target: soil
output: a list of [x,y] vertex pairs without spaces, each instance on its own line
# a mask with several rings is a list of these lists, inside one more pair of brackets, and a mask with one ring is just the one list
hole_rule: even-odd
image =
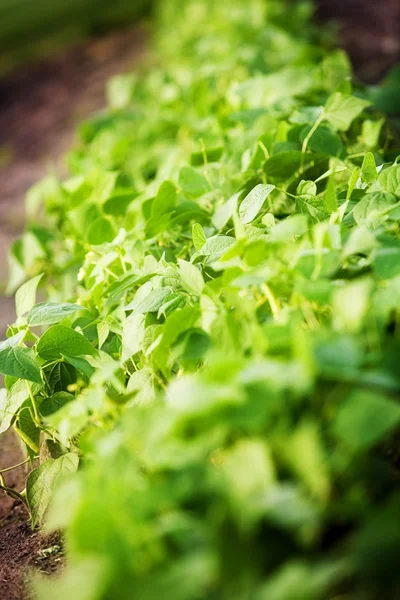
[[[23,504],[10,498],[0,491],[0,599],[5,600],[20,600],[29,598],[27,582],[31,570],[39,571],[46,574],[57,572],[61,568],[64,558],[61,537],[57,534],[42,536],[37,530],[33,531],[30,524],[27,510]],[[0,450],[0,469],[17,464],[23,460],[23,455],[17,440],[12,432],[8,432],[2,436]],[[20,491],[24,488],[27,474],[27,469],[23,466],[4,474],[6,485]]]
[[369,83],[379,82],[389,69],[396,65],[400,60],[400,0],[382,0],[378,2],[370,0],[317,0],[317,18],[325,22],[330,21],[335,23],[339,38],[340,45],[346,50],[351,58],[356,74],[362,81]]

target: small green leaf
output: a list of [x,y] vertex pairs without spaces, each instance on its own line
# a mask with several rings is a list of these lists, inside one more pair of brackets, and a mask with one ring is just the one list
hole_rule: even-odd
[[16,308],[16,314],[18,318],[29,312],[34,305],[36,300],[36,293],[38,285],[40,281],[44,274],[40,274],[25,283],[17,290],[15,298]]
[[241,222],[245,224],[252,222],[261,209],[266,199],[275,188],[275,186],[270,184],[264,185],[258,183],[242,201],[239,208],[239,214]]
[[400,164],[396,164],[382,171],[379,176],[379,182],[382,188],[386,191],[393,194],[400,196]]
[[325,105],[324,114],[325,119],[329,121],[338,131],[347,131],[353,121],[365,108],[371,104],[369,101],[363,100],[352,95],[335,92],[328,99]]
[[117,234],[117,230],[110,220],[104,217],[97,217],[90,225],[86,235],[86,239],[89,244],[94,245],[101,245],[104,243],[109,243],[113,241]]
[[300,196],[304,195],[309,196],[307,195],[316,196],[317,194],[317,187],[315,183],[316,182],[310,181],[301,180],[298,186],[296,191],[296,195]]
[[178,258],[179,270],[183,287],[190,293],[196,295],[200,296],[203,290],[204,286],[204,281],[202,275],[200,271],[196,266],[189,262],[179,259]]
[[48,325],[57,323],[66,317],[78,311],[84,310],[88,310],[87,308],[77,304],[52,302],[47,302],[43,303],[40,303],[34,306],[29,313],[27,319],[27,323],[31,326]]
[[27,501],[31,516],[33,528],[39,524],[43,524],[49,505],[56,487],[64,476],[77,470],[79,462],[78,454],[68,453],[57,459],[49,459],[31,472],[28,477],[27,481],[26,492]]
[[194,223],[192,229],[192,236],[193,244],[196,250],[200,250],[206,242],[206,238],[202,227],[199,223]]
[[270,157],[265,164],[265,169],[267,176],[279,181],[283,181],[293,176],[299,169],[301,165],[302,155],[301,151],[291,150],[284,150],[286,151],[278,152]]
[[362,180],[366,183],[371,184],[377,179],[378,175],[375,162],[374,155],[369,151],[365,156],[362,165],[361,170],[361,174]]
[[223,204],[217,208],[212,218],[212,222],[215,227],[220,230],[224,228],[235,212],[237,207],[237,205],[241,192],[238,192],[232,196]]
[[108,324],[105,322],[101,322],[97,324],[98,344],[98,348],[101,349],[101,348],[107,339],[108,336],[110,332],[110,328]]
[[158,191],[156,196],[153,201],[151,207],[151,217],[155,217],[169,213],[173,210],[176,205],[177,201],[177,190],[174,184],[166,179],[161,185]]
[[380,218],[382,214],[392,205],[396,203],[397,199],[394,194],[385,192],[374,192],[367,194],[358,202],[353,211],[353,216],[357,223],[362,223],[368,221],[374,221]]
[[172,292],[172,287],[165,287],[164,288],[160,288],[151,292],[142,300],[138,302],[134,300],[124,308],[125,311],[132,310],[137,314],[145,314],[151,312],[157,312],[163,303],[164,299]]
[[400,404],[376,392],[370,391],[365,389],[353,391],[339,407],[334,423],[333,428],[336,435],[354,451],[367,449],[377,443],[400,423]]
[[206,178],[200,173],[195,169],[191,167],[182,167],[179,173],[179,184],[182,189],[182,191],[192,197],[196,198],[210,191],[210,187],[208,182]]
[[26,348],[14,345],[9,345],[0,350],[0,373],[14,377],[32,381],[37,383],[41,383],[41,373],[40,368],[33,358],[29,354],[30,351]]
[[74,400],[75,397],[71,394],[65,391],[61,391],[56,393],[49,397],[43,400],[40,405],[40,413],[44,418],[56,412],[68,403]]
[[95,349],[92,345],[83,335],[68,327],[61,325],[54,325],[45,332],[36,345],[36,349],[39,356],[45,360],[54,360],[66,355],[73,357],[83,355],[92,355],[96,353]]

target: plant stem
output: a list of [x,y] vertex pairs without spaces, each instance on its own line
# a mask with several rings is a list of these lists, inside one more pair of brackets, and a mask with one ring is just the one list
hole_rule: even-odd
[[324,119],[325,117],[324,113],[322,113],[315,122],[306,136],[303,142],[302,148],[301,167],[301,172],[303,172],[304,168],[304,161],[305,155],[309,141]]

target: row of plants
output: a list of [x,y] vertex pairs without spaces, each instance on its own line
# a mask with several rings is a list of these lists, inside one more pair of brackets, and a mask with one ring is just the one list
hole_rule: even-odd
[[26,490],[8,490],[1,474],[0,487],[27,503],[34,526],[64,531],[68,554],[66,570],[56,580],[34,579],[38,597],[82,600],[231,598],[247,600],[395,599],[400,593],[397,559],[400,553],[398,433],[399,420],[400,174],[398,133],[370,101],[378,93],[353,82],[348,58],[312,26],[310,4],[255,0],[187,0],[171,0],[158,6],[153,60],[142,73],[116,76],[108,85],[109,109],[80,126],[80,144],[69,156],[70,177],[61,181],[52,174],[27,193],[28,229],[10,250],[10,292],[16,290],[16,319],[0,346],[0,369],[6,385],[0,396],[0,433],[13,427],[25,446],[28,460],[41,462],[28,476]]

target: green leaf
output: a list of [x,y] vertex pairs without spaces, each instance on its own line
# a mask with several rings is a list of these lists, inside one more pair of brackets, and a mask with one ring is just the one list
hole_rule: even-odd
[[383,190],[396,195],[400,197],[400,165],[394,165],[386,169],[382,170],[379,176],[379,182]]
[[40,405],[40,413],[43,417],[47,417],[51,415],[67,404],[75,399],[73,395],[67,392],[63,391],[62,392],[58,392],[47,398],[42,401]]
[[378,177],[374,155],[369,151],[365,156],[362,165],[361,170],[361,174],[362,180],[366,183],[370,184],[374,182]]
[[138,302],[135,299],[124,308],[125,311],[132,310],[137,314],[144,314],[152,312],[157,312],[163,303],[165,299],[172,291],[172,287],[164,287],[155,290],[149,293],[145,298]]
[[206,178],[200,173],[192,167],[182,167],[179,173],[179,184],[183,192],[195,198],[201,196],[211,190],[208,182]]
[[101,349],[101,348],[107,339],[110,332],[110,328],[107,322],[101,322],[97,324],[98,344],[98,348]]
[[61,325],[54,325],[45,332],[36,345],[36,350],[39,356],[45,360],[51,361],[60,358],[65,354],[72,357],[84,355],[92,355],[96,353],[96,349],[92,345],[83,335],[68,327]]
[[203,290],[204,286],[204,281],[201,273],[199,269],[193,264],[184,260],[178,259],[179,271],[183,287],[190,293],[196,295],[200,296]]
[[25,283],[17,290],[15,298],[16,308],[16,314],[19,319],[25,314],[31,310],[35,303],[36,299],[36,293],[38,285],[40,281],[44,274],[40,274]]
[[390,279],[400,274],[400,247],[396,246],[388,246],[386,247],[382,247],[376,250],[373,259],[373,265],[377,276],[381,279]]
[[[38,383],[42,382],[40,368],[33,358],[30,355],[30,351],[26,348],[10,344],[6,346],[4,341],[0,346],[0,373],[14,377],[23,379]],[[10,340],[5,341],[9,342]]]
[[385,211],[392,205],[396,203],[397,199],[395,195],[387,192],[372,192],[367,194],[358,202],[353,211],[353,216],[357,223],[363,223],[368,221],[372,222],[378,220]]
[[77,304],[52,302],[47,302],[43,303],[40,303],[34,306],[30,311],[27,318],[27,323],[31,326],[48,325],[57,323],[66,317],[78,311],[84,310],[88,310],[87,308]]
[[154,217],[170,213],[175,207],[177,202],[177,190],[174,184],[167,180],[162,183],[155,198],[154,199],[151,206],[151,216]]
[[113,224],[108,218],[104,217],[98,217],[91,223],[86,234],[86,239],[89,244],[94,245],[101,245],[105,243],[109,243],[113,241],[117,234],[117,230]]
[[212,222],[215,227],[220,230],[223,229],[228,222],[232,217],[236,210],[238,201],[242,192],[238,192],[232,196],[223,204],[217,208],[212,218]]
[[324,112],[324,117],[332,124],[334,128],[340,131],[347,131],[355,118],[367,107],[371,104],[369,101],[363,100],[352,95],[335,92],[328,99],[325,105]]
[[269,185],[257,184],[242,201],[239,208],[239,214],[241,222],[245,224],[252,222],[258,214],[267,198],[276,186],[268,184]]
[[206,242],[206,238],[202,227],[199,223],[195,223],[192,227],[192,236],[193,244],[196,250],[200,250]]
[[224,253],[236,243],[236,239],[232,237],[222,235],[212,236],[213,237],[208,238],[206,242],[202,248],[193,255],[192,260],[198,256],[206,256],[208,263],[214,262],[223,256]]
[[68,453],[57,459],[49,459],[30,473],[27,480],[26,493],[27,501],[30,512],[33,527],[44,522],[49,505],[57,486],[65,475],[73,473],[77,470],[79,462],[78,454]]
[[82,358],[78,356],[73,357],[65,354],[64,359],[71,365],[77,369],[81,373],[88,377],[91,377],[95,370],[89,363],[87,360]]
[[301,165],[302,155],[300,151],[289,150],[285,151],[279,152],[269,158],[265,164],[265,170],[268,177],[281,181],[289,179],[298,171]]
[[301,180],[298,186],[296,191],[296,195],[301,196],[305,195],[308,196],[316,196],[317,194],[317,187],[315,183],[316,182],[310,181]]
[[355,451],[359,451],[367,449],[374,445],[394,429],[400,422],[400,404],[379,393],[371,391],[365,389],[353,391],[339,407],[334,421],[333,428],[335,435],[339,438],[351,449]]

